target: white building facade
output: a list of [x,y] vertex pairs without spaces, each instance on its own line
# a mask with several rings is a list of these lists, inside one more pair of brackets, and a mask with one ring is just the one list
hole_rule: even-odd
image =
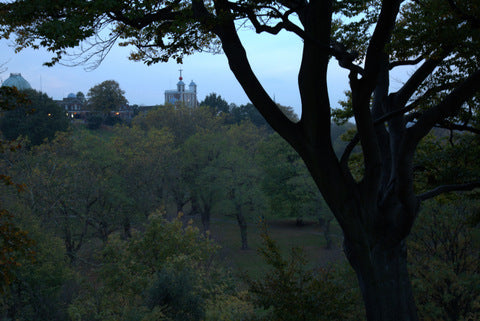
[[185,87],[185,83],[183,82],[183,78],[181,74],[181,69],[180,71],[180,75],[176,90],[165,90],[165,104],[173,104],[171,105],[180,104],[184,105],[190,108],[194,108],[198,107],[197,92],[197,86],[192,80],[189,85],[187,90]]

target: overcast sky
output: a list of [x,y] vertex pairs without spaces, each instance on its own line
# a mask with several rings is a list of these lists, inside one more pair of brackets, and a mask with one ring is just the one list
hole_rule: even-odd
[[[45,92],[54,99],[61,99],[71,93],[81,91],[86,94],[91,87],[105,80],[116,80],[125,93],[130,104],[147,105],[164,104],[164,90],[175,89],[179,74],[178,69],[183,69],[184,81],[188,84],[191,80],[196,81],[199,101],[203,100],[207,94],[214,92],[220,95],[230,103],[243,104],[247,103],[248,99],[229,69],[226,58],[223,54],[215,55],[203,53],[185,57],[183,65],[178,65],[174,61],[147,66],[140,62],[134,62],[127,59],[130,49],[115,47],[98,68],[92,71],[86,71],[84,66],[70,67],[58,65],[53,67],[42,66],[43,62],[48,61],[49,54],[42,50],[27,49],[15,55],[10,42],[2,39],[0,43],[0,63],[6,63],[7,70],[0,75],[1,80],[7,79],[10,73],[21,73],[34,89]],[[302,42],[295,36],[287,32],[283,32],[276,36],[268,35],[258,35],[248,29],[240,33],[254,71],[268,92],[278,103],[292,107],[300,115],[300,100],[297,83],[298,70],[301,58]],[[347,89],[348,81],[347,73],[331,63],[329,74],[329,87],[330,99],[333,106],[337,106],[337,101],[343,98],[343,91]]]

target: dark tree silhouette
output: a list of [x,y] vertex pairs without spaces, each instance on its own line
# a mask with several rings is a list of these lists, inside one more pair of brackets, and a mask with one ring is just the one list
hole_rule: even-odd
[[[25,0],[5,3],[0,6],[0,24],[4,37],[15,31],[18,48],[41,45],[56,53],[50,64],[60,60],[65,50],[111,26],[110,39],[94,43],[93,51],[101,59],[116,41],[136,47],[130,58],[151,64],[173,58],[180,62],[184,55],[197,51],[218,49],[215,45],[220,44],[232,71],[252,103],[272,127],[295,148],[306,164],[315,182],[343,230],[346,256],[356,272],[365,303],[368,320],[418,320],[407,271],[405,241],[416,218],[421,201],[444,192],[480,187],[478,178],[452,185],[439,187],[418,196],[414,190],[413,159],[418,143],[436,126],[453,127],[457,130],[478,132],[478,94],[480,87],[479,44],[480,8],[471,1],[445,0],[387,0],[345,1],[323,0],[243,1],[233,2],[225,0],[138,1],[133,6],[127,1],[87,1],[63,2],[53,7],[46,1]],[[295,34],[302,39],[303,51],[298,79],[302,108],[301,120],[293,122],[282,113],[254,74],[238,34],[238,26],[244,21],[260,33],[278,34],[282,29]],[[327,70],[332,57],[349,72],[352,115],[355,119],[358,133],[340,158],[335,155],[331,139],[331,107],[328,95]],[[348,166],[350,153],[358,142],[363,150],[363,177],[358,181],[354,179]],[[407,65],[415,69],[399,90],[390,88],[390,70]]]

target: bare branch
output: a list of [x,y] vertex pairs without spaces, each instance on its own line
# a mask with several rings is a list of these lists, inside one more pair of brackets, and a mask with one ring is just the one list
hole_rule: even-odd
[[480,180],[479,180],[472,182],[463,184],[459,184],[443,185],[439,186],[434,189],[427,192],[421,194],[417,196],[418,199],[423,201],[432,198],[441,194],[449,192],[462,191],[470,191],[476,188],[480,188]]

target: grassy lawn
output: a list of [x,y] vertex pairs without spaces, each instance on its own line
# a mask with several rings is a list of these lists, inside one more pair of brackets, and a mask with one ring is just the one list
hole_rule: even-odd
[[[303,248],[310,266],[326,266],[330,263],[345,260],[341,249],[341,239],[337,225],[332,227],[335,243],[333,248],[329,250],[325,250],[325,240],[322,231],[317,222],[313,221],[307,221],[304,226],[295,226],[295,219],[273,220],[267,221],[267,226],[270,236],[276,241],[286,259],[292,247],[299,247]],[[222,247],[220,254],[228,265],[240,273],[246,273],[253,277],[261,275],[266,268],[265,261],[256,250],[262,245],[262,240],[260,236],[260,230],[258,224],[250,223],[247,230],[249,246],[249,250],[241,250],[240,231],[235,219],[222,217],[217,219],[213,218],[211,224],[211,235]]]

